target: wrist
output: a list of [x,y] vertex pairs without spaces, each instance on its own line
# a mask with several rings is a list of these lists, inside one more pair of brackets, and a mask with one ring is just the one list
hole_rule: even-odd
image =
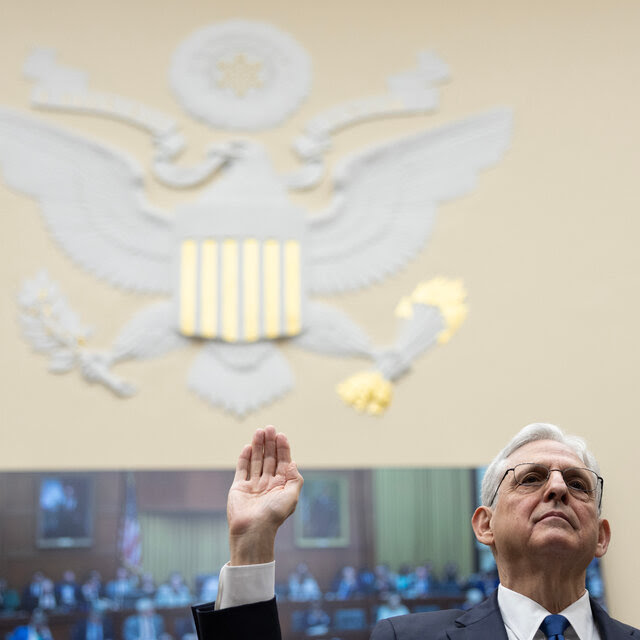
[[259,535],[248,535],[234,536],[232,533],[229,537],[230,555],[230,566],[236,566],[268,563],[273,561],[275,557],[274,549],[275,543],[275,533],[269,534],[264,532]]

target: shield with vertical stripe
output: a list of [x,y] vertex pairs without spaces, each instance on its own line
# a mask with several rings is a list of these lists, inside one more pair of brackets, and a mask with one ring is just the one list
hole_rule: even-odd
[[296,335],[301,331],[303,323],[303,276],[302,261],[304,218],[300,210],[285,202],[277,206],[256,203],[227,202],[223,208],[217,203],[195,203],[178,209],[177,229],[178,233],[177,277],[175,302],[178,328],[183,335],[234,342],[248,342]]

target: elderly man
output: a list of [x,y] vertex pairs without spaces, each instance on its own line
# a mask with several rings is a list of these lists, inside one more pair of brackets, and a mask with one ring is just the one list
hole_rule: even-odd
[[[585,587],[586,570],[592,558],[604,556],[610,540],[610,524],[600,516],[603,485],[596,460],[579,437],[567,436],[555,425],[535,424],[523,428],[489,465],[482,486],[482,505],[475,511],[471,523],[477,539],[492,549],[501,584],[490,598],[467,611],[453,610],[404,615],[377,623],[371,640],[486,640],[572,640],[620,640],[640,637],[640,631],[610,618],[603,609],[590,599]],[[259,429],[240,455],[228,500],[231,560],[222,570],[217,603],[193,607],[193,611],[200,640],[279,640],[280,632],[273,592],[275,536],[278,528],[294,510],[303,481],[292,458],[286,437],[271,427]]]

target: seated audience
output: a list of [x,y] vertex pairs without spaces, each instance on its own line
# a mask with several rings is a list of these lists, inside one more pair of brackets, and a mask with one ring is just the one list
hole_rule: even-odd
[[396,616],[408,614],[409,610],[403,603],[402,605],[401,596],[397,593],[393,593],[388,596],[387,603],[380,606],[377,613],[376,622],[388,618]]
[[5,614],[9,614],[17,610],[20,606],[20,598],[17,591],[8,587],[7,579],[0,578],[0,611]]
[[586,575],[586,586],[592,598],[601,604],[604,604],[604,586],[599,567],[599,559],[595,557],[587,568]]
[[407,597],[414,598],[423,598],[429,596],[432,590],[432,580],[429,565],[426,564],[415,567],[413,582],[411,589],[407,594]]
[[168,636],[164,632],[164,623],[162,617],[155,612],[153,602],[149,599],[143,598],[137,601],[136,606],[137,614],[129,616],[125,619],[123,627],[123,640],[162,640]]
[[359,585],[355,568],[351,566],[346,566],[341,570],[340,578],[337,584],[335,592],[335,598],[339,600],[344,600],[361,596],[362,592]]
[[456,595],[461,594],[461,590],[458,575],[458,568],[456,564],[452,562],[448,562],[444,567],[441,579],[438,584],[438,592],[444,595]]
[[410,591],[413,588],[414,576],[413,568],[407,564],[403,564],[400,568],[396,577],[395,586],[395,590],[399,593],[403,595]]
[[140,584],[137,593],[138,597],[144,597],[153,599],[156,594],[156,588],[154,579],[152,573],[146,572],[141,575]]
[[192,602],[192,597],[189,588],[185,583],[182,574],[176,571],[169,576],[168,582],[159,586],[155,598],[156,607],[163,608],[186,606]]
[[177,640],[197,640],[197,634],[193,617],[190,612],[189,614],[175,620],[174,627]]
[[42,610],[35,608],[32,613],[28,625],[19,626],[8,636],[8,640],[52,640],[52,635],[48,626],[47,616]]
[[85,617],[77,622],[72,629],[71,634],[71,640],[115,640],[113,624],[109,618],[105,616],[105,605],[98,602],[91,608]]
[[129,575],[129,571],[124,567],[118,567],[115,579],[108,582],[105,589],[106,595],[114,604],[117,608],[124,608],[125,600],[129,599],[135,595],[136,578]]
[[81,590],[82,596],[85,602],[90,606],[101,598],[103,594],[102,580],[101,575],[97,570],[92,570],[83,584],[82,583]]
[[358,572],[358,582],[363,595],[371,595],[375,593],[375,576],[374,572],[370,569],[366,567],[362,567]]
[[76,581],[75,572],[68,570],[64,572],[62,580],[55,586],[55,594],[58,607],[65,610],[73,610],[81,608],[84,603],[80,585]]
[[310,608],[305,615],[305,634],[308,636],[314,636],[323,635],[328,632],[330,623],[330,615],[322,609],[320,602],[317,600],[312,602]]
[[43,578],[41,585],[41,592],[38,601],[37,608],[47,611],[51,611],[56,609],[57,605],[55,591],[55,587],[53,581],[48,578]]
[[44,581],[45,577],[42,571],[35,571],[31,579],[31,580],[23,590],[21,608],[28,611],[32,611],[37,607],[40,596],[42,592],[42,582]]
[[288,596],[289,600],[298,602],[309,601],[320,599],[322,595],[317,582],[310,572],[306,563],[300,563],[290,575],[288,581]]
[[199,596],[199,600],[202,602],[211,602],[216,600],[218,592],[219,582],[219,578],[218,574],[208,576],[203,580]]
[[485,599],[485,595],[480,589],[476,588],[471,588],[466,591],[465,596],[465,602],[461,606],[462,610],[467,610],[472,608],[481,602]]
[[374,586],[377,593],[384,596],[392,591],[393,592],[395,579],[387,564],[379,564],[374,568],[375,581]]

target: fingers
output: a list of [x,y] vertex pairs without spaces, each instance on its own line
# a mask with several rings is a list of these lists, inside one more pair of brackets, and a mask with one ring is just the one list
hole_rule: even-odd
[[275,474],[277,462],[276,458],[277,454],[276,449],[276,429],[270,425],[265,428],[264,451],[264,457],[262,473],[265,475],[273,476]]
[[288,440],[283,433],[278,433],[276,437],[276,453],[277,463],[276,474],[286,476],[291,460],[291,452]]
[[250,478],[259,478],[262,474],[264,450],[265,430],[263,429],[257,429],[253,437],[251,447]]
[[251,444],[244,447],[240,455],[236,469],[236,475],[234,480],[248,480],[265,475],[272,476],[277,474],[286,476],[291,462],[291,452],[289,443],[284,433],[277,433],[274,427],[270,425],[264,428],[257,429],[253,436]]
[[234,479],[234,482],[244,481],[248,479],[251,457],[251,445],[245,445],[240,454],[237,462]]

